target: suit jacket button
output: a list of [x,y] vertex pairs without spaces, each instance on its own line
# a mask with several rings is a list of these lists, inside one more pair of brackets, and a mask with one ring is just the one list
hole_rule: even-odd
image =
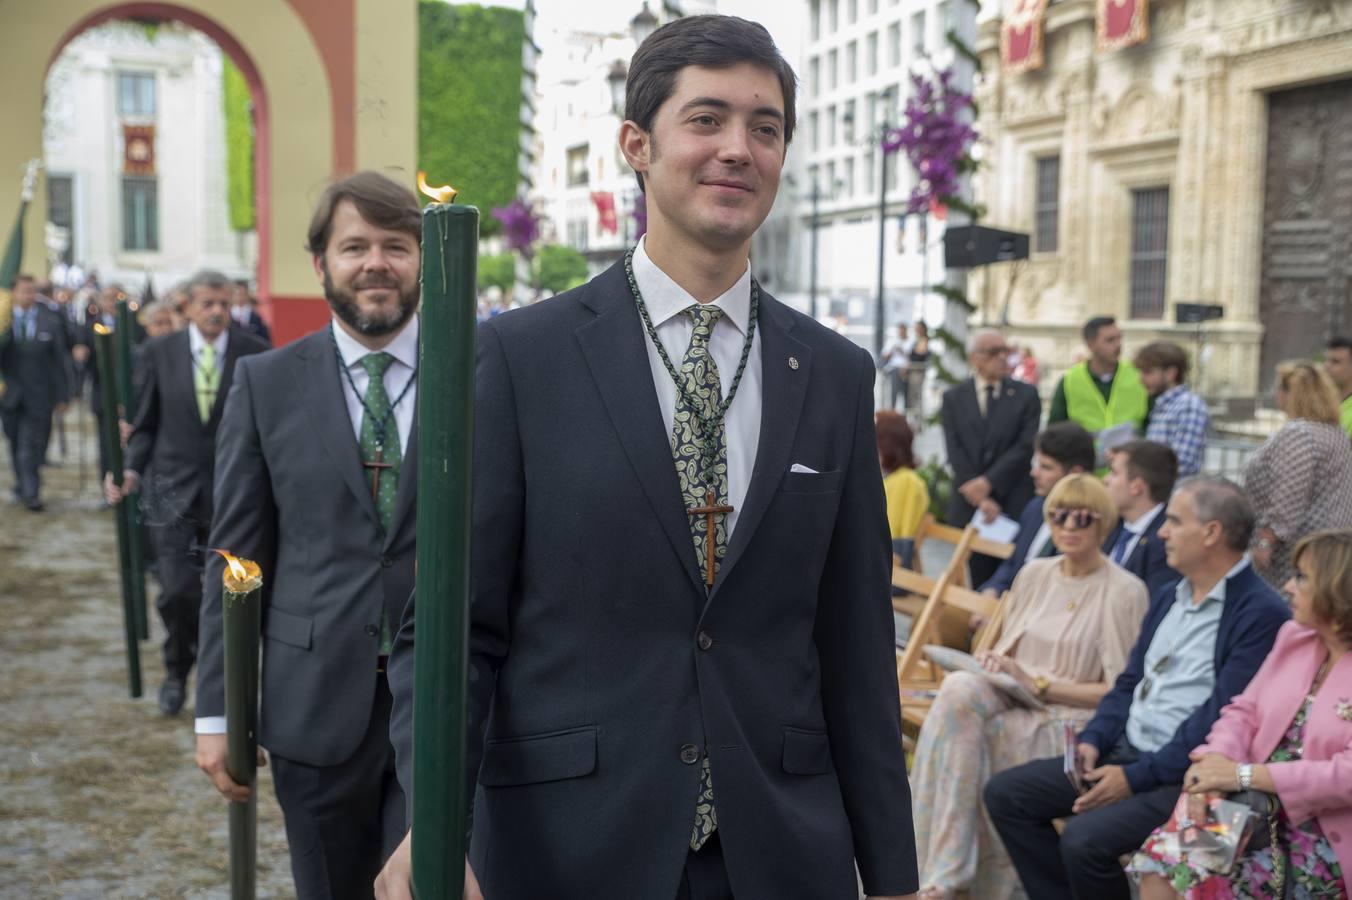
[[365,633],[369,636],[377,636],[379,633],[379,629],[376,625],[372,625],[368,624],[364,629]]
[[388,556],[382,556],[380,562],[381,566],[384,568],[389,568],[394,565],[394,561]]
[[699,748],[693,744],[687,744],[682,746],[680,753],[680,758],[683,763],[688,765],[692,765],[698,762],[700,758]]
[[710,650],[714,642],[711,636],[707,632],[699,631],[697,638],[697,644],[700,650],[705,651]]

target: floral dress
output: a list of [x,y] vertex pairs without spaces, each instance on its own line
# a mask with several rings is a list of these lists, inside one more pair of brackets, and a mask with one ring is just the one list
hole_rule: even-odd
[[[1241,857],[1232,875],[1219,875],[1164,851],[1157,830],[1133,859],[1128,871],[1137,874],[1158,874],[1167,877],[1176,891],[1188,900],[1280,900],[1282,896],[1273,880],[1276,874],[1272,845]],[[1278,814],[1278,846],[1288,850],[1287,877],[1292,882],[1290,895],[1299,900],[1319,898],[1346,898],[1348,894],[1338,860],[1314,817],[1300,824],[1291,823],[1283,805]],[[1314,696],[1309,694],[1295,716],[1284,737],[1266,762],[1273,763],[1300,760],[1303,750],[1303,733]]]

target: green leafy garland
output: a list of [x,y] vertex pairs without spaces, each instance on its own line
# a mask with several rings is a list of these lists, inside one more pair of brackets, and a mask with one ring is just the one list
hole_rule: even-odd
[[222,90],[224,110],[227,159],[227,194],[230,226],[235,232],[252,231],[256,226],[254,162],[254,147],[255,141],[251,94],[243,74],[229,58],[223,56]]

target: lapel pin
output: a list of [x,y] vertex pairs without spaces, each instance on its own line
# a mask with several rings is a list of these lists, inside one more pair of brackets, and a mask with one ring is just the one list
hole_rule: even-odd
[[1352,703],[1346,698],[1340,698],[1340,702],[1336,706],[1336,715],[1342,720],[1352,722]]
[[799,363],[795,356],[790,356],[788,360],[789,367],[793,370],[797,370],[799,367]]

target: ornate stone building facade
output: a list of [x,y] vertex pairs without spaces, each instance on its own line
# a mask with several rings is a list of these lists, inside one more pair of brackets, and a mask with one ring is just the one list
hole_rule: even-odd
[[[1044,14],[1046,65],[1024,75],[1001,72],[999,15],[983,22],[978,47],[986,75],[977,92],[985,163],[978,177],[978,199],[989,207],[986,223],[1032,234],[1032,254],[1026,262],[998,264],[974,279],[972,296],[990,321],[1008,321],[1011,341],[1034,347],[1051,376],[1069,364],[1079,347],[1079,325],[1095,313],[1119,317],[1130,348],[1163,336],[1195,349],[1196,327],[1175,324],[1175,303],[1205,303],[1224,307],[1224,319],[1206,324],[1200,385],[1211,397],[1252,398],[1270,387],[1273,365],[1286,358],[1318,354],[1330,333],[1352,331],[1352,0],[1154,0],[1150,6],[1149,39],[1139,46],[1107,53],[1095,49],[1095,0],[1050,0]],[[1001,0],[1004,16],[1014,11],[1020,0]]]

